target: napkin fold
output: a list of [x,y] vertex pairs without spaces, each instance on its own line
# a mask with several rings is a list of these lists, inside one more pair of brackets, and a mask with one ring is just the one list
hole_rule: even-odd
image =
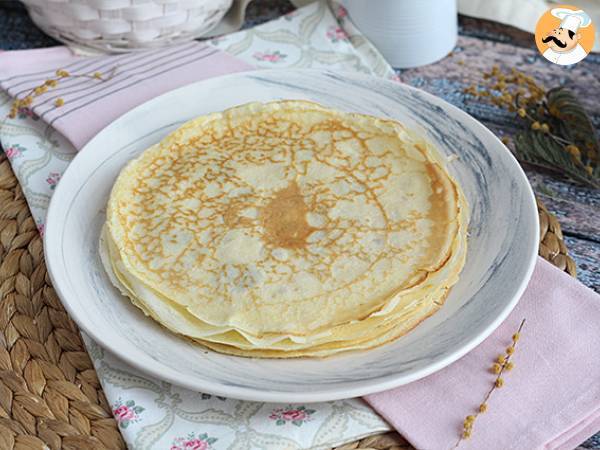
[[386,392],[366,397],[367,402],[417,448],[425,450],[452,449],[461,433],[464,417],[475,413],[496,377],[490,369],[494,361],[511,343],[511,338],[522,320],[526,321],[512,359],[516,368],[504,375],[505,385],[494,392],[488,403],[488,411],[476,418],[471,439],[461,442],[460,449],[512,450],[572,449],[600,429],[600,358],[594,356],[600,347],[600,296],[539,257],[532,279],[518,305],[497,330],[473,351],[446,368],[426,378]]
[[[208,44],[194,41],[180,45],[116,56],[82,57],[74,55],[67,47],[6,52],[0,54],[0,87],[12,97],[21,99],[49,79],[58,80],[57,86],[36,97],[31,108],[34,113],[52,127],[61,133],[79,150],[102,129],[118,117],[133,108],[167,91],[198,81],[220,75],[252,69],[253,66]],[[59,69],[64,70],[68,76],[62,78],[55,73]],[[64,103],[60,106],[56,105],[57,98]],[[93,77],[98,72],[99,78]]]

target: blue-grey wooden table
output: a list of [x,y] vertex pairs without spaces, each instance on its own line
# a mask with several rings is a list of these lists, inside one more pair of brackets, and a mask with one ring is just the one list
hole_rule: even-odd
[[[564,67],[551,64],[541,57],[537,51],[531,34],[501,24],[464,17],[459,17],[460,35],[457,45],[451,55],[434,64],[415,69],[397,70],[402,81],[430,92],[441,97],[474,116],[499,136],[512,136],[518,127],[513,114],[499,107],[476,101],[463,93],[464,88],[481,81],[482,73],[497,65],[503,68],[516,68],[530,75],[547,88],[564,85],[576,92],[590,114],[596,131],[600,130],[600,54],[592,54],[573,67]],[[558,218],[561,224],[569,252],[577,264],[578,276],[580,281],[600,293],[600,191],[587,188],[556,176],[529,168],[524,168],[537,195]],[[11,0],[0,0],[0,49],[7,50],[45,47],[59,44],[36,28],[19,2]],[[248,6],[245,28],[277,17],[294,9],[288,0],[255,0]],[[600,433],[582,444],[583,448],[600,449]]]

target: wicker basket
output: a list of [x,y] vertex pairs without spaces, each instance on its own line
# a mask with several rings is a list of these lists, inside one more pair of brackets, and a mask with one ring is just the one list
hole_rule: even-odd
[[104,51],[121,52],[152,47],[160,47],[197,38],[213,30],[222,22],[219,28],[220,33],[232,31],[240,27],[243,21],[244,11],[249,0],[22,0],[26,6],[33,21],[48,34],[60,41]]

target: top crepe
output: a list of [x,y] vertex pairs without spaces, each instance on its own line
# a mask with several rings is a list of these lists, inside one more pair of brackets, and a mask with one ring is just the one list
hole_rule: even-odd
[[[237,339],[210,339],[234,331],[251,343],[248,348],[268,350],[284,337],[307,347],[327,344],[332,329],[353,326],[368,319],[389,316],[402,321],[398,306],[404,298],[403,308],[420,298],[439,305],[449,286],[455,283],[464,262],[466,227],[464,198],[433,148],[395,122],[357,114],[342,113],[305,101],[283,101],[264,104],[252,103],[190,121],[129,164],[119,176],[109,199],[104,263],[113,280],[140,308],[174,331],[224,345],[236,346]],[[199,334],[187,332],[178,320],[198,325]],[[382,337],[392,326],[389,322],[375,334]],[[423,319],[432,309],[423,307]]]

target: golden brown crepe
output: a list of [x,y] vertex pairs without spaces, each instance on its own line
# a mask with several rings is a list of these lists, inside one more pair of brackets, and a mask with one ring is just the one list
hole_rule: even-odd
[[109,199],[107,219],[100,245],[103,262],[113,283],[138,307],[167,328],[221,352],[260,357],[325,356],[342,351],[370,348],[397,338],[438,309],[463,266],[466,249],[466,203],[460,188],[448,173],[437,150],[398,123],[358,114],[341,113],[304,100],[249,104],[194,119],[132,161],[119,175]]

